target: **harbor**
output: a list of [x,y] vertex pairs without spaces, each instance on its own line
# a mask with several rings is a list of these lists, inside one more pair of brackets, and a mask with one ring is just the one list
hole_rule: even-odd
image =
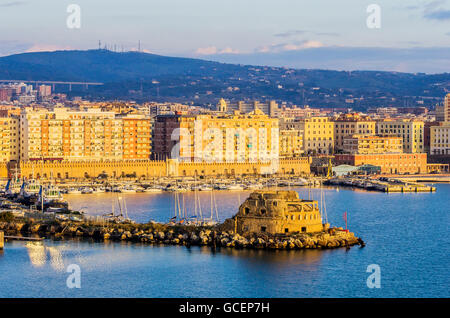
[[[99,241],[87,236],[69,236],[56,240],[48,238],[41,242],[7,241],[5,250],[0,255],[0,271],[11,273],[2,277],[2,296],[37,297],[43,293],[50,297],[99,297],[113,294],[119,297],[190,297],[441,297],[446,296],[448,283],[446,255],[448,243],[447,226],[447,206],[450,184],[437,184],[435,193],[386,193],[342,186],[337,192],[335,187],[324,187],[328,220],[332,226],[345,228],[343,213],[348,211],[348,228],[366,241],[366,247],[322,249],[213,248],[208,245],[187,245],[142,242],[135,240],[117,238]],[[126,198],[129,217],[139,223],[147,223],[151,218],[164,224],[174,213],[174,193],[163,192],[158,194],[136,193],[119,194]],[[111,210],[111,199],[115,192],[86,195],[64,195],[74,210],[85,207],[86,215],[94,218]],[[219,191],[215,192],[220,222],[230,219],[249,195],[249,191]],[[71,264],[79,264],[82,270],[82,288],[77,290],[65,287],[66,269]],[[382,271],[382,289],[368,289],[365,283],[368,275],[365,270],[369,264],[379,264]],[[292,187],[302,199],[310,197],[320,201],[321,188]],[[209,207],[210,193],[200,191],[198,195],[204,207]],[[188,208],[194,208],[194,192],[183,193]],[[408,284],[395,278],[403,275],[409,277]],[[268,283],[277,287],[266,289]],[[429,271],[416,271],[426,267]],[[435,288],[427,288],[431,283]]]

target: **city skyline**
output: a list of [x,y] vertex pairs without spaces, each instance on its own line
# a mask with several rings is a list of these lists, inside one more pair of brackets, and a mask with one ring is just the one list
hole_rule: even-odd
[[233,63],[345,70],[386,70],[408,72],[442,73],[450,70],[450,4],[448,0],[412,1],[408,4],[391,3],[385,0],[379,1],[381,22],[380,28],[369,28],[365,22],[371,13],[367,10],[371,2],[351,0],[344,6],[328,0],[312,3],[303,1],[294,3],[285,0],[276,2],[265,1],[239,3],[233,0],[224,3],[196,0],[188,3],[177,0],[143,3],[133,0],[126,4],[78,1],[81,11],[81,28],[70,29],[66,26],[68,2],[55,3],[47,0],[38,2],[1,0],[0,5],[1,30],[0,56],[26,52],[97,48],[100,39],[102,48],[105,43],[119,50],[137,50],[140,44],[141,51],[164,55],[193,57]]

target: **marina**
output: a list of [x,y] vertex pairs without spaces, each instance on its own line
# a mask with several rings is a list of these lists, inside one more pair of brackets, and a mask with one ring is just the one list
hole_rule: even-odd
[[[114,295],[118,297],[361,297],[444,297],[448,296],[447,251],[448,197],[450,193],[450,184],[438,184],[434,193],[391,193],[386,201],[386,193],[343,187],[338,191],[333,187],[324,187],[329,223],[344,227],[343,212],[348,210],[348,227],[363,237],[367,244],[365,248],[313,250],[287,250],[271,251],[259,249],[218,249],[214,251],[208,246],[193,246],[189,248],[177,245],[163,246],[130,241],[113,241],[102,243],[80,236],[67,240],[35,242],[10,241],[0,256],[0,271],[12,273],[2,278],[2,287],[0,294],[4,297],[35,297],[43,293],[51,297],[94,297]],[[136,221],[144,223],[151,219],[163,222],[173,215],[174,193],[163,192],[158,194],[134,193],[123,194],[127,202],[129,217]],[[88,195],[66,195],[69,205],[76,209],[84,206],[87,215],[92,216],[111,210],[111,193]],[[249,191],[217,191],[216,196],[219,219],[223,221],[233,215],[239,206],[248,196]],[[67,265],[80,263],[83,273],[82,280],[83,288],[78,290],[68,290],[65,285]],[[366,285],[366,267],[371,264],[379,264],[382,271],[382,289],[369,289]],[[320,199],[320,188],[296,187],[299,197]],[[210,193],[199,191],[202,206],[209,207]],[[194,207],[194,194],[184,193],[186,206]],[[407,281],[395,279],[402,276],[408,277]],[[267,289],[267,283],[277,287]],[[424,272],[417,268],[428,268]]]

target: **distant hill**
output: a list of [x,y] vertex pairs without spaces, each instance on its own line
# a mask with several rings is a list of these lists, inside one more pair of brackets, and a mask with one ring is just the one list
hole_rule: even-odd
[[106,86],[91,88],[87,91],[79,90],[71,93],[97,99],[110,99],[123,98],[141,100],[169,100],[185,102],[193,101],[197,104],[216,103],[220,96],[231,100],[250,99],[272,99],[300,105],[307,104],[312,106],[365,108],[371,106],[402,106],[433,105],[444,97],[446,91],[450,91],[450,73],[429,75],[392,72],[364,71],[299,70],[275,67],[228,64],[188,58],[170,57],[137,52],[118,53],[105,50],[90,50],[86,51],[60,51],[17,54],[0,58],[0,79],[74,81],[104,82]]

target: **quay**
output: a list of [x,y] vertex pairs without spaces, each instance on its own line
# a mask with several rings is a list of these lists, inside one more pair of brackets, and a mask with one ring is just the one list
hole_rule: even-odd
[[327,185],[334,185],[350,187],[354,187],[371,191],[379,191],[389,193],[421,192],[435,192],[436,188],[435,187],[422,184],[416,182],[406,181],[402,179],[397,178],[393,178],[381,177],[377,179],[364,177],[338,177],[327,180],[324,184]]
[[9,240],[13,240],[30,241],[41,241],[45,239],[41,237],[32,237],[14,236],[4,236],[4,239]]

